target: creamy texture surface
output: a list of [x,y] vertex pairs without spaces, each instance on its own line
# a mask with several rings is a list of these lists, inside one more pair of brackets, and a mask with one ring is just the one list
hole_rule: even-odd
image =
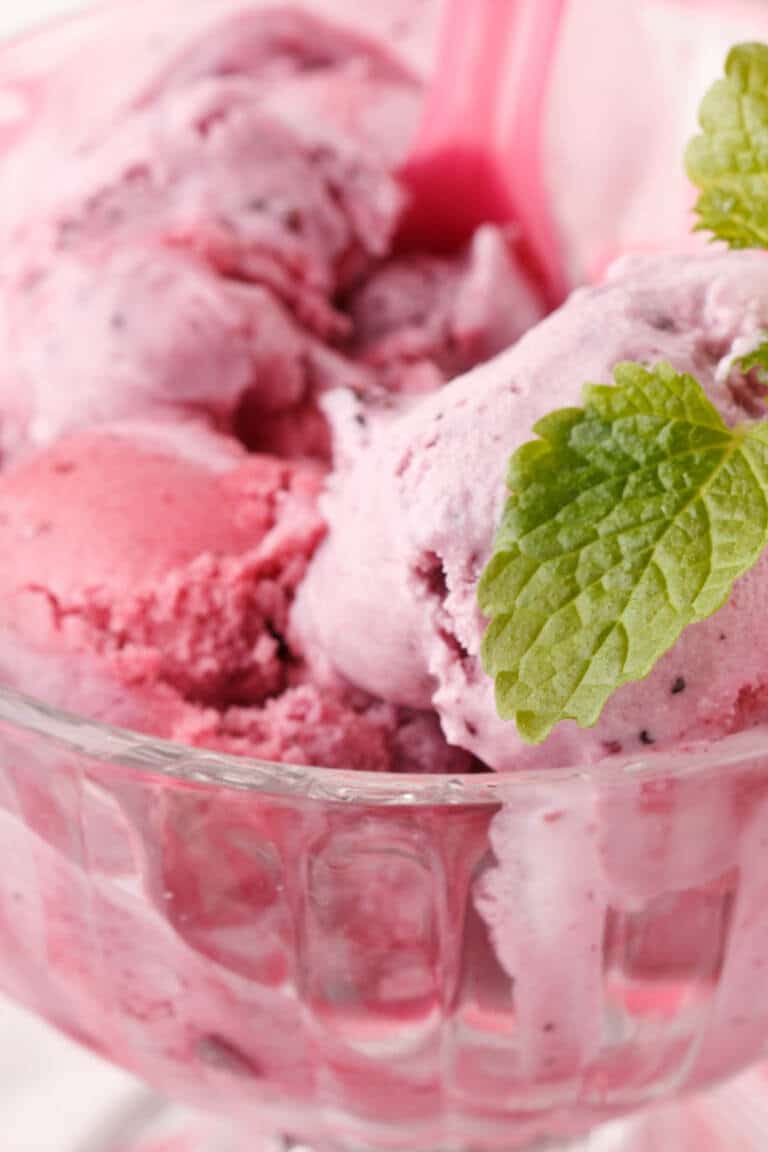
[[[59,32],[63,63],[46,60],[47,44],[36,39],[12,49],[7,67],[31,76],[16,83],[29,120],[8,144],[0,211],[4,255],[0,315],[0,441],[8,458],[74,428],[107,419],[153,415],[204,415],[222,427],[243,431],[252,447],[290,454],[328,454],[316,397],[329,386],[346,384],[364,392],[423,390],[507,345],[541,314],[535,290],[515,264],[513,239],[496,230],[465,253],[435,262],[404,258],[384,270],[405,200],[395,176],[420,113],[421,82],[396,51],[300,9],[195,3],[181,28],[168,22],[176,7],[165,3],[133,9],[112,8],[110,35],[124,47],[101,103],[90,98],[103,65],[98,13],[70,45],[65,24]],[[397,313],[403,292],[410,298],[404,316]],[[86,94],[77,76],[89,76]]]
[[0,668],[4,682],[96,719],[196,745],[273,760],[375,770],[466,770],[472,763],[462,751],[447,749],[432,715],[381,703],[341,682],[316,686],[291,635],[290,616],[295,591],[326,528],[316,505],[324,477],[320,466],[247,453],[233,441],[194,424],[111,425],[65,437],[6,471],[0,481],[0,547],[7,559],[0,576]]
[[[4,662],[11,684],[45,686],[50,701],[147,731],[269,758],[377,767],[467,767],[476,755],[490,768],[573,762],[731,731],[759,712],[762,686],[757,655],[735,685],[727,653],[739,651],[742,598],[755,607],[749,578],[727,608],[731,645],[712,644],[717,623],[693,629],[645,685],[620,692],[591,733],[562,724],[545,747],[531,751],[498,719],[476,655],[482,628],[473,597],[503,499],[503,464],[540,414],[577,398],[584,378],[605,379],[617,358],[664,358],[701,373],[725,409],[750,403],[716,381],[716,367],[736,340],[758,331],[762,318],[744,304],[761,292],[759,258],[712,257],[639,266],[574,299],[540,328],[541,293],[520,264],[515,227],[482,226],[463,249],[437,253],[398,245],[408,194],[397,176],[419,123],[440,6],[365,4],[353,19],[342,0],[318,0],[301,8],[193,0],[180,26],[175,2],[103,7],[9,46],[4,55],[2,93],[14,112],[3,122],[0,203],[0,498],[6,542]],[[580,281],[618,248],[687,246],[689,194],[678,159],[693,110],[686,92],[745,23],[758,31],[757,8],[707,9],[696,23],[674,3],[652,0],[619,27],[606,0],[571,5],[561,33],[548,104],[544,174],[570,275]],[[664,133],[634,132],[632,155],[619,172],[611,140],[657,97],[665,103]],[[573,84],[597,24],[611,31],[614,67]],[[599,148],[571,151],[597,107],[605,113]],[[655,84],[636,87],[642,60],[652,61]],[[371,719],[380,743],[356,742]],[[409,753],[391,745],[404,722]]]
[[[5,683],[87,716],[188,743],[275,760],[377,770],[470,771],[472,756],[447,746],[432,710],[389,704],[336,677],[314,678],[289,620],[296,589],[327,526],[316,505],[333,452],[322,396],[339,388],[373,411],[396,408],[504,347],[542,315],[537,290],[517,264],[514,235],[496,227],[481,228],[466,248],[449,254],[393,250],[405,198],[396,176],[417,121],[434,12],[369,9],[365,35],[343,18],[344,4],[295,8],[196,1],[180,23],[176,4],[114,5],[13,44],[5,51],[3,91],[16,113],[3,127],[0,241],[5,258],[0,276],[0,528],[9,562],[3,569],[1,664]],[[122,51],[105,59],[104,36]]]
[[[324,508],[333,529],[302,587],[297,615],[310,641],[353,681],[391,699],[435,706],[449,740],[470,750],[495,769],[587,763],[612,754],[631,754],[724,735],[765,717],[768,664],[753,634],[768,597],[765,559],[739,581],[730,600],[713,618],[690,627],[644,681],[623,687],[610,699],[597,726],[585,730],[563,721],[542,745],[527,747],[496,713],[492,682],[480,667],[479,650],[484,624],[476,604],[476,583],[489,555],[505,497],[504,477],[510,453],[530,438],[534,422],[554,408],[579,404],[584,382],[610,383],[615,363],[669,361],[677,371],[693,373],[729,423],[761,413],[760,386],[729,370],[729,358],[757,341],[768,323],[768,256],[759,252],[633,259],[613,269],[605,284],[581,291],[504,355],[466,375],[403,416],[375,425],[344,473],[335,477]],[[360,636],[373,638],[367,647],[360,646]]]

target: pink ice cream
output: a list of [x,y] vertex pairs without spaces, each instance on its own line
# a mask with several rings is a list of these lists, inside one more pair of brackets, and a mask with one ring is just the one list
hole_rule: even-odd
[[[199,2],[167,43],[169,4],[114,9],[110,34],[122,56],[103,103],[92,99],[94,76],[102,66],[101,16],[94,17],[93,34],[66,45],[67,24],[60,29],[63,62],[50,64],[29,83],[30,122],[7,154],[0,210],[4,254],[0,316],[0,442],[9,457],[77,426],[118,418],[202,414],[222,428],[240,430],[251,445],[293,455],[327,455],[316,399],[323,389],[344,384],[366,392],[422,390],[506,346],[541,315],[536,289],[516,265],[513,237],[496,228],[469,249],[426,269],[418,256],[389,273],[379,268],[391,249],[406,197],[395,176],[420,112],[421,83],[395,53],[306,11]],[[35,71],[34,41],[10,51],[7,70]],[[411,300],[407,317],[395,316],[404,281]],[[89,75],[87,96],[74,79]],[[383,316],[367,319],[384,298]],[[35,173],[59,171],[56,181]]]
[[0,662],[3,683],[96,719],[197,745],[276,760],[396,770],[470,766],[463,752],[447,750],[432,717],[381,703],[339,684],[320,689],[306,677],[300,650],[291,646],[289,617],[294,596],[325,527],[316,506],[323,477],[318,466],[247,454],[235,443],[195,425],[125,424],[71,435],[6,471],[0,478],[0,547],[6,559],[0,577]]
[[[105,7],[8,47],[3,63],[3,179],[0,191],[0,445],[6,458],[95,420],[192,413],[237,430],[257,449],[327,458],[331,449],[317,402],[322,391],[342,383],[370,394],[425,389],[509,345],[541,315],[540,293],[517,263],[519,236],[498,226],[440,262],[417,254],[384,269],[408,205],[397,176],[416,132],[435,49],[440,3],[358,4],[353,26],[344,0],[314,0],[298,9],[232,0],[189,0],[181,29],[176,0],[139,0]],[[702,245],[689,239],[691,193],[680,169],[681,148],[693,128],[695,103],[735,38],[758,35],[767,23],[760,0],[725,6],[701,2],[695,16],[678,0],[652,0],[620,13],[611,0],[569,4],[557,47],[547,105],[543,179],[572,283],[591,276],[620,250]],[[612,44],[599,69],[584,69],[583,61],[595,42]],[[599,117],[601,133],[583,131]]]
[[[335,677],[316,682],[291,639],[290,607],[313,551],[327,527],[315,504],[333,453],[322,395],[339,388],[376,411],[402,404],[505,347],[542,315],[536,287],[518,265],[515,234],[499,227],[482,228],[460,251],[438,254],[392,250],[406,199],[397,175],[419,114],[423,84],[413,60],[429,38],[412,20],[393,38],[390,13],[381,28],[392,48],[326,19],[334,4],[308,11],[197,0],[179,31],[176,4],[118,6],[10,47],[5,64],[23,123],[5,138],[0,238],[6,258],[0,278],[0,440],[5,468],[0,480],[5,548],[14,559],[1,573],[3,682],[91,717],[192,744],[266,759],[372,769],[458,771],[472,769],[472,757],[446,745],[433,712],[383,702]],[[105,34],[122,49],[107,78],[102,44]],[[103,75],[104,101],[92,100],[97,76]]]
[[[19,124],[5,132],[0,214],[0,440],[6,468],[0,480],[6,542],[4,660],[10,681],[86,714],[188,742],[277,759],[377,767],[467,764],[464,751],[449,755],[434,709],[449,743],[495,767],[581,759],[718,732],[760,690],[753,675],[739,705],[728,702],[730,667],[717,657],[719,680],[680,673],[690,691],[660,696],[652,731],[642,719],[650,689],[626,690],[589,736],[563,726],[542,750],[525,751],[496,718],[476,657],[480,631],[473,591],[503,494],[500,465],[540,412],[576,396],[585,372],[600,380],[617,357],[668,355],[686,367],[697,343],[714,339],[709,316],[659,332],[638,322],[636,298],[680,299],[719,276],[717,261],[635,273],[638,288],[618,287],[575,301],[503,358],[441,391],[447,381],[504,349],[541,317],[541,292],[520,263],[516,228],[483,225],[461,249],[440,253],[397,246],[409,196],[398,176],[420,120],[439,7],[364,11],[368,37],[351,27],[339,0],[320,0],[301,10],[194,0],[180,31],[174,2],[103,9],[8,48],[5,96],[15,98]],[[669,103],[672,69],[695,80],[755,12],[749,2],[718,23],[708,9],[680,51],[677,5],[655,0],[620,28],[597,0],[569,6],[553,68],[545,165],[567,266],[576,280],[618,245],[632,247],[658,209],[650,186],[632,185],[606,161],[570,170],[574,106],[586,118],[588,105],[568,94],[598,16],[607,22],[619,56],[653,59],[657,94],[670,112],[656,152],[639,132],[637,154],[672,168],[687,133],[688,97]],[[673,206],[656,238],[684,240],[689,192],[681,175],[665,183]],[[599,242],[585,215],[599,187],[604,210]],[[144,521],[157,486],[169,488],[173,505]],[[631,72],[620,115],[631,118],[638,99]],[[615,107],[590,79],[583,88],[595,106]],[[72,451],[76,473],[56,472],[57,453]],[[335,467],[327,502],[316,506],[327,465]],[[302,592],[303,575],[324,532],[330,532]],[[122,47],[117,59],[102,50],[106,38]]]
[[[6,649],[18,642],[25,659],[4,661],[17,684],[48,686],[51,701],[157,734],[275,758],[340,762],[353,737],[330,741],[352,714],[383,731],[387,751],[368,751],[371,767],[410,762],[390,745],[407,710],[430,735],[408,741],[447,754],[433,715],[439,713],[447,742],[497,767],[594,758],[650,743],[695,739],[739,725],[760,696],[757,671],[733,694],[731,667],[718,654],[714,678],[661,665],[646,687],[624,690],[588,736],[564,724],[542,750],[526,751],[494,716],[490,684],[479,670],[475,587],[503,495],[501,465],[541,412],[575,398],[585,375],[602,380],[617,358],[661,356],[716,376],[699,348],[712,343],[717,323],[739,325],[706,314],[655,328],[642,317],[670,297],[686,316],[698,295],[719,292],[721,257],[652,266],[572,303],[498,360],[444,389],[445,382],[499,353],[540,318],[542,293],[522,266],[515,226],[482,225],[461,249],[441,253],[398,246],[409,195],[399,176],[422,113],[440,6],[365,10],[366,37],[350,25],[340,0],[317,0],[302,10],[194,0],[180,31],[174,2],[117,5],[10,46],[4,64],[19,123],[5,131],[0,216],[0,443],[6,468],[0,480],[8,552]],[[686,20],[675,3],[654,0],[619,28],[603,0],[569,6],[554,61],[544,156],[545,180],[570,276],[580,280],[614,248],[684,240],[690,196],[678,159],[693,107],[683,91],[743,27],[761,26],[752,3]],[[646,57],[654,62],[652,93],[670,112],[653,148],[640,129],[626,170],[589,151],[576,180],[573,119],[604,108],[607,148],[614,112],[632,124],[641,99],[633,80]],[[599,91],[593,76],[572,96],[574,73],[603,18],[619,60],[636,55],[619,103],[615,68]],[[680,172],[663,183],[673,208],[659,223],[654,188],[626,176],[635,161]],[[142,522],[156,484],[170,488],[174,510]],[[58,453],[72,449],[80,488],[52,467]],[[279,607],[263,604],[262,551]],[[658,678],[653,729],[642,719]],[[665,696],[660,684],[669,676],[689,687]],[[302,590],[304,572],[326,530],[327,539]],[[22,673],[36,659],[48,670],[43,678]],[[264,521],[279,492],[281,520]],[[330,464],[329,498],[316,505]],[[589,222],[601,203],[599,237]],[[119,488],[120,514],[108,503]],[[122,51],[104,53],[106,37]],[[34,520],[53,526],[32,534]]]
[[729,422],[761,414],[760,386],[730,369],[730,360],[758,342],[768,323],[768,258],[761,252],[635,259],[615,268],[604,286],[582,290],[505,354],[460,378],[404,415],[382,420],[359,432],[357,449],[351,444],[350,415],[342,401],[336,401],[336,421],[348,445],[349,469],[335,477],[323,508],[332,528],[301,589],[297,619],[321,657],[353,682],[388,699],[437,709],[448,741],[468,749],[495,769],[590,763],[605,756],[712,739],[761,721],[768,715],[768,663],[754,631],[768,604],[768,559],[739,581],[727,605],[709,620],[691,627],[644,681],[624,687],[610,699],[598,724],[588,731],[562,722],[541,746],[528,747],[496,713],[492,682],[481,669],[479,651],[484,624],[476,604],[477,580],[490,554],[505,495],[506,464],[512,451],[531,437],[534,423],[554,408],[579,404],[584,382],[612,382],[612,367],[620,361],[670,362],[677,371],[693,373]]

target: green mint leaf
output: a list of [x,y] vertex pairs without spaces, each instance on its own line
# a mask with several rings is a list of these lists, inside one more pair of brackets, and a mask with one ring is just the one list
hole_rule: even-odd
[[760,384],[768,389],[768,339],[761,342],[753,351],[735,359],[733,365],[744,375],[754,372]]
[[686,167],[689,178],[701,191],[695,208],[700,218],[696,230],[706,230],[735,248],[768,247],[768,46],[756,42],[736,46],[729,53],[725,68],[726,75],[715,83],[705,96],[698,112],[702,133],[691,140],[686,152]]
[[728,428],[695,379],[663,363],[651,368],[629,363],[615,367],[615,386],[586,385],[583,407],[552,411],[533,428],[538,438],[523,445],[511,457],[508,478],[510,492],[491,558],[480,580],[478,597],[481,610],[490,620],[483,642],[484,669],[495,679],[497,710],[503,719],[514,719],[523,738],[536,744],[559,722],[569,718],[584,726],[594,725],[610,695],[623,684],[644,678],[690,623],[709,617],[726,601],[735,580],[755,564],[768,539],[768,422]]

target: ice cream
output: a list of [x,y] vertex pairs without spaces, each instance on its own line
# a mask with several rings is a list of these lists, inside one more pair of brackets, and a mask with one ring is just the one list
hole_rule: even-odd
[[[511,726],[498,720],[476,653],[482,628],[473,593],[503,498],[503,463],[545,410],[577,399],[584,378],[604,379],[617,358],[661,358],[701,371],[724,405],[730,395],[714,368],[738,337],[756,333],[762,318],[738,320],[739,303],[760,289],[758,257],[641,265],[571,303],[537,329],[544,294],[524,265],[517,225],[485,224],[458,250],[425,251],[411,232],[402,244],[410,188],[399,176],[420,123],[439,9],[365,11],[369,37],[352,28],[338,0],[320,0],[300,10],[195,0],[180,27],[174,2],[105,9],[9,47],[4,68],[13,129],[5,130],[0,215],[0,418],[2,542],[11,560],[1,575],[7,682],[94,717],[189,742],[277,759],[375,767],[464,767],[474,755],[491,768],[574,762],[726,732],[760,709],[758,666],[733,681],[745,583],[727,610],[733,647],[711,647],[712,624],[691,632],[645,685],[620,692],[597,728],[586,734],[565,723],[540,750],[524,749]],[[655,0],[618,24],[610,4],[569,5],[552,67],[541,175],[567,269],[579,281],[618,247],[687,246],[689,194],[678,158],[694,98],[668,98],[672,74],[695,79],[744,23],[760,27],[751,5],[681,23],[675,5]],[[637,128],[630,159],[666,174],[651,186],[589,151],[575,179],[575,122],[607,99],[589,78],[574,97],[572,80],[599,20],[609,29],[617,60],[653,61],[653,95],[670,109],[665,131],[651,141]],[[635,124],[637,69],[627,73],[619,119]],[[103,51],[104,37],[122,45],[118,60]],[[171,493],[167,509],[151,496],[159,487]],[[727,300],[696,315],[697,300]],[[659,217],[657,184],[670,202]],[[519,347],[491,360],[531,328]],[[597,191],[602,229],[592,227]],[[748,381],[735,398],[749,403]]]
[[[518,235],[495,227],[441,262],[419,254],[385,265],[408,204],[397,175],[417,128],[434,50],[440,3],[359,5],[353,22],[342,0],[315,0],[296,9],[204,0],[187,3],[182,27],[174,0],[107,6],[10,46],[3,52],[0,327],[0,444],[6,459],[77,426],[156,413],[203,414],[223,427],[237,427],[255,448],[327,458],[331,449],[316,399],[327,387],[345,383],[363,391],[424,389],[511,343],[541,315],[540,294],[517,264]],[[690,193],[679,164],[682,145],[692,128],[696,100],[734,38],[758,33],[765,17],[758,0],[728,7],[704,5],[694,21],[671,0],[653,0],[622,12],[609,0],[568,5],[560,35],[546,112],[543,180],[572,284],[598,272],[619,250],[689,246]],[[597,39],[612,44],[601,69],[583,69],[584,54]],[[599,109],[601,133],[584,133]],[[385,334],[388,313],[402,328]]]
[[[332,529],[302,587],[297,615],[309,646],[331,655],[334,667],[353,682],[388,699],[437,708],[448,740],[471,751],[495,769],[588,763],[615,753],[631,754],[720,736],[765,719],[768,669],[754,631],[768,597],[765,559],[738,583],[729,602],[711,619],[690,627],[645,680],[616,691],[594,729],[563,722],[543,744],[530,748],[496,714],[492,682],[481,669],[478,650],[485,626],[476,603],[477,580],[489,556],[505,495],[506,464],[513,450],[531,437],[534,423],[552,409],[579,404],[584,382],[611,383],[614,364],[626,360],[653,363],[663,360],[696,376],[729,423],[761,412],[761,385],[730,367],[731,358],[757,342],[768,323],[768,259],[761,251],[684,257],[633,258],[614,268],[605,285],[576,292],[566,306],[535,328],[511,350],[446,387],[403,416],[374,423],[345,472],[335,477],[324,508]],[[341,406],[336,421],[343,427],[350,417]],[[371,638],[363,651],[356,640],[361,634]]]
[[[401,54],[315,12],[195,3],[181,31],[172,3],[115,9],[13,45],[6,56],[7,92],[20,124],[4,135],[0,230],[4,258],[0,299],[0,498],[4,547],[11,560],[1,574],[3,683],[97,719],[200,746],[276,760],[373,769],[471,770],[473,758],[447,746],[432,711],[388,704],[333,676],[315,679],[291,639],[290,608],[310,557],[326,528],[315,504],[333,453],[322,395],[340,389],[372,412],[397,407],[503,348],[542,315],[537,288],[517,263],[515,235],[501,227],[481,227],[468,245],[450,254],[392,251],[406,198],[396,175],[418,118],[422,86],[405,33]],[[102,67],[104,25],[122,50],[101,101],[92,101],[93,81]]]
[[[542,314],[542,293],[521,263],[515,226],[482,225],[463,248],[439,253],[398,245],[409,194],[398,175],[419,122],[436,20],[434,4],[415,16],[370,13],[372,36],[361,37],[331,0],[298,10],[196,0],[180,30],[173,2],[105,10],[9,48],[6,89],[20,123],[5,134],[0,212],[0,442],[6,468],[0,476],[1,540],[10,561],[1,575],[5,680],[92,717],[193,743],[277,759],[375,768],[467,766],[471,753],[491,767],[588,760],[653,741],[663,744],[733,727],[759,688],[756,671],[738,704],[730,698],[732,668],[719,654],[715,679],[702,673],[659,670],[646,687],[623,692],[595,731],[584,735],[566,724],[536,753],[523,749],[510,726],[494,718],[490,683],[478,667],[474,582],[487,555],[502,493],[503,462],[543,411],[576,398],[585,376],[602,379],[616,358],[663,356],[714,374],[700,346],[712,341],[721,315],[686,317],[701,294],[728,294],[718,260],[647,267],[573,302],[510,352],[445,388],[446,382],[513,344]],[[629,49],[628,33],[599,4],[571,6],[560,33],[544,158],[567,266],[578,279],[608,251],[638,240],[638,196],[609,169],[599,183],[610,204],[597,239],[578,206],[588,205],[567,170],[571,100],[565,88],[598,14],[612,27],[619,55]],[[655,64],[662,93],[677,42],[674,6],[653,2],[633,19],[632,34]],[[728,34],[705,18],[679,62],[694,76]],[[106,34],[123,46],[101,101],[93,101]],[[681,176],[671,182],[680,245],[688,193]],[[662,151],[679,146],[687,105],[681,100]],[[645,313],[667,314],[666,296],[687,315],[670,329]],[[330,464],[329,498],[316,505]],[[653,691],[654,724],[641,719]],[[688,691],[663,692],[664,676]],[[327,532],[304,589],[304,572]],[[585,168],[579,178],[585,189],[597,178]]]
[[[169,5],[146,5],[128,40],[105,107],[85,97],[72,78],[97,68],[102,42],[94,35],[37,83],[34,118],[6,156],[6,190],[0,199],[4,257],[0,317],[0,440],[8,458],[74,428],[103,420],[174,414],[203,415],[222,428],[243,427],[251,445],[297,455],[328,453],[315,400],[327,386],[345,384],[366,391],[428,387],[505,346],[541,315],[535,288],[515,263],[512,239],[499,230],[427,272],[418,255],[389,275],[379,267],[390,251],[405,200],[395,175],[418,115],[421,84],[392,51],[303,11],[283,9],[254,10],[228,5],[197,4],[197,15],[157,54]],[[372,347],[371,323],[363,319],[359,338],[354,323],[377,300],[385,330],[409,276],[410,317],[394,317],[408,332],[391,335],[388,350]],[[61,173],[55,181],[34,179],[37,163]],[[119,38],[125,13],[116,9],[113,36]],[[396,355],[400,369],[396,383],[386,368]]]
[[3,555],[0,621],[3,683],[46,698],[87,716],[196,745],[280,760],[386,769],[425,768],[440,760],[467,767],[466,756],[447,752],[431,717],[381,704],[340,684],[319,689],[309,680],[290,638],[290,612],[296,589],[326,526],[315,507],[323,476],[318,466],[247,454],[236,443],[196,425],[116,425],[68,436],[6,471],[0,479],[0,533]]

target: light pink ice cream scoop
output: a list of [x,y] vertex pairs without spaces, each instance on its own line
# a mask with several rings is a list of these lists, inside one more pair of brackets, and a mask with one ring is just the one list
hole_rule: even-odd
[[[402,292],[379,275],[389,257],[408,194],[397,173],[420,118],[422,79],[395,49],[307,9],[196,0],[180,23],[174,3],[115,4],[7,49],[0,79],[0,95],[21,109],[17,130],[6,136],[0,197],[0,451],[7,460],[77,427],[128,417],[203,417],[219,429],[238,431],[252,448],[294,456],[328,457],[330,449],[316,400],[328,387],[345,385],[360,391],[423,391],[511,342],[542,314],[538,296],[504,231],[493,228],[494,242],[455,249],[437,260],[428,290],[419,294],[417,326],[432,333],[416,347],[408,332],[399,351],[390,337],[385,366],[357,336],[354,319],[366,312],[371,278],[388,312]],[[105,74],[104,40],[121,46],[120,56]],[[399,254],[398,268],[421,259]],[[104,98],[92,98],[102,78]]]
[[393,701],[406,700],[437,709],[447,738],[497,769],[586,763],[610,754],[713,738],[757,721],[768,713],[768,659],[756,631],[768,608],[768,557],[738,582],[729,603],[711,619],[690,627],[644,681],[623,687],[610,699],[598,724],[588,731],[563,721],[543,744],[529,747],[495,712],[493,683],[480,667],[479,650],[484,627],[476,602],[477,581],[488,559],[505,497],[506,466],[512,452],[531,437],[535,422],[553,409],[579,404],[585,382],[612,382],[612,369],[618,361],[670,362],[677,371],[693,373],[729,422],[761,413],[760,389],[729,367],[729,358],[757,340],[768,325],[768,256],[760,251],[692,257],[636,258],[615,269],[605,285],[580,291],[505,354],[450,384],[405,414],[377,424],[354,446],[345,405],[337,405],[336,422],[352,463],[334,479],[323,507],[331,529],[302,586],[296,616],[309,645],[352,681]]

